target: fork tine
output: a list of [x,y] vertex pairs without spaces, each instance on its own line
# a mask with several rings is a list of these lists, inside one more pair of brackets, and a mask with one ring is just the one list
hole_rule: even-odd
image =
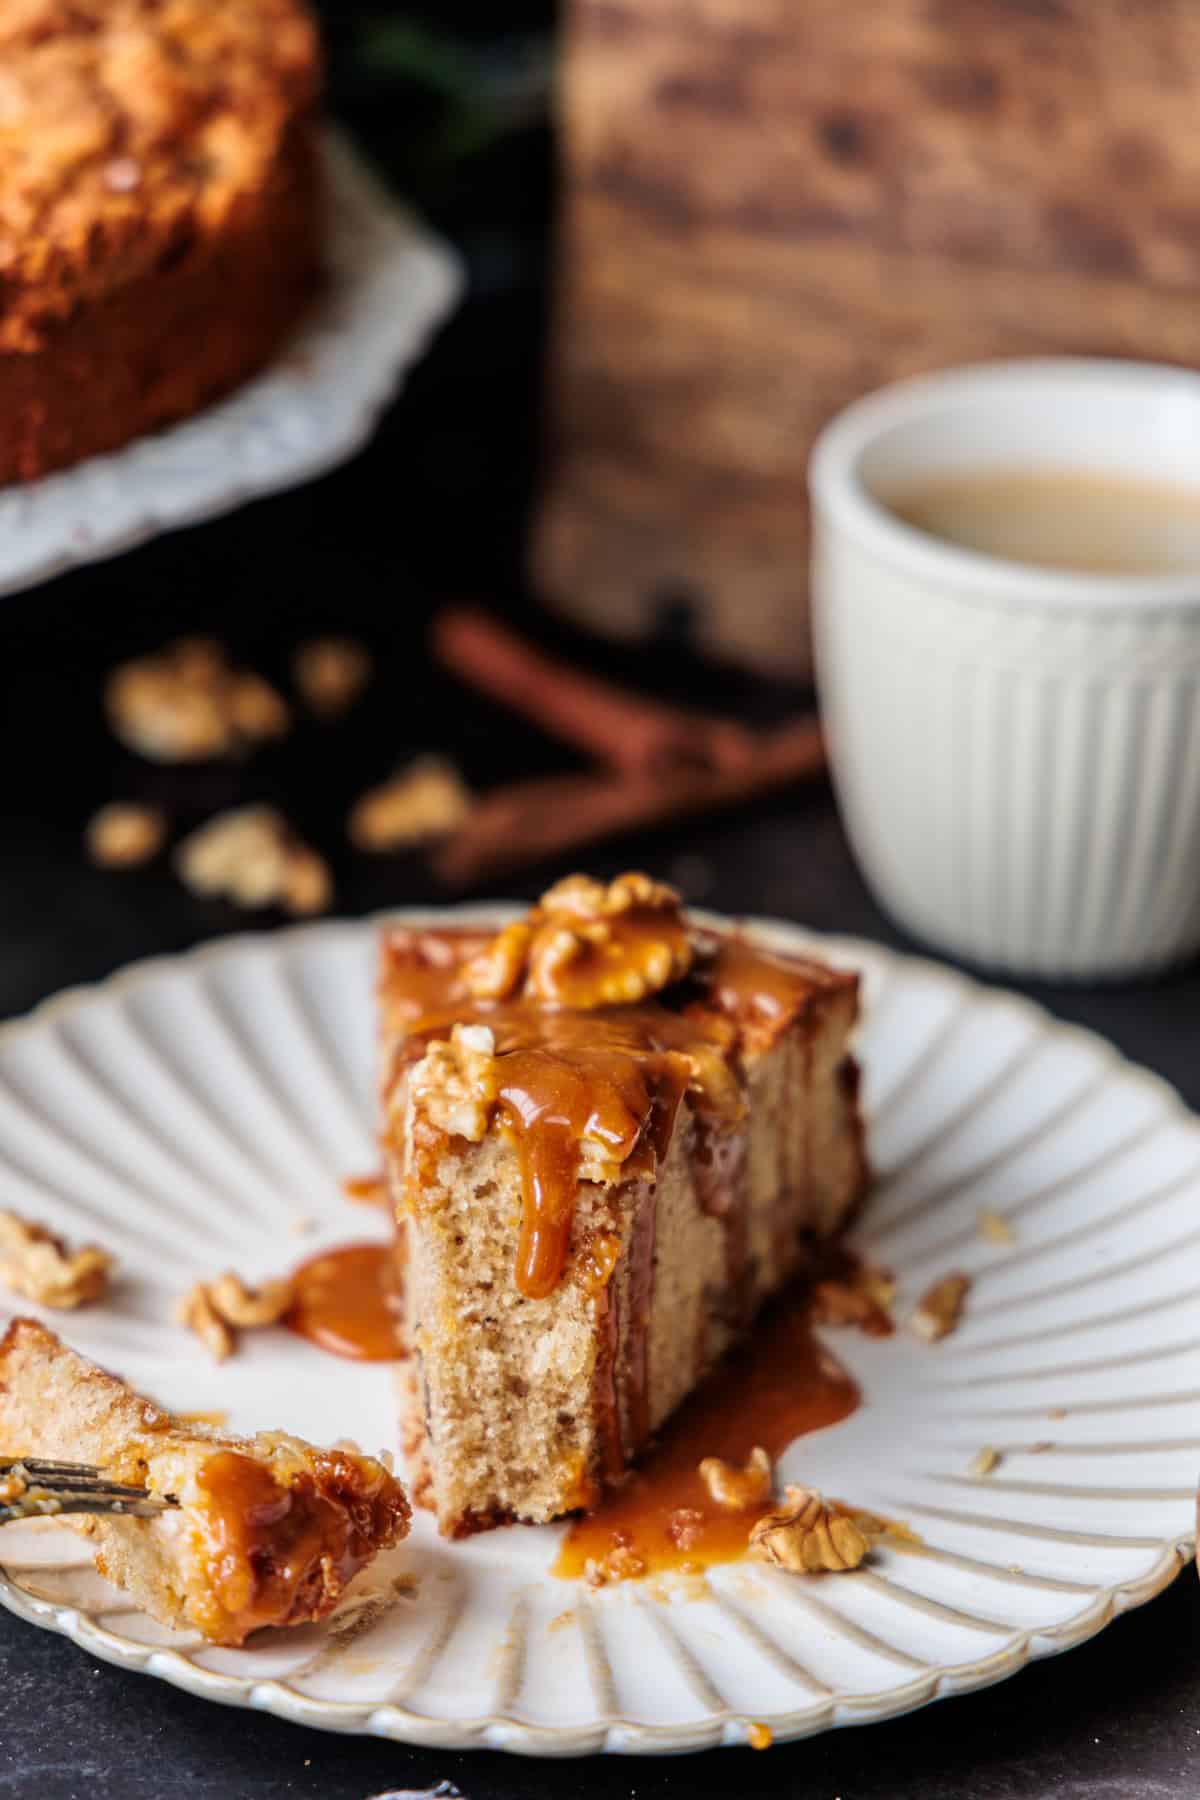
[[0,1460],[0,1481],[9,1476],[10,1491],[6,1494],[0,1486],[0,1524],[16,1519],[70,1512],[104,1513],[152,1518],[175,1503],[171,1497],[152,1495],[143,1487],[112,1481],[93,1465],[53,1462],[33,1457]]

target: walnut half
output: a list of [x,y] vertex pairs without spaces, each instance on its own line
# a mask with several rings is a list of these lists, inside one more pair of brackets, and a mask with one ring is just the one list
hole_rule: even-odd
[[680,979],[691,966],[695,952],[675,890],[633,871],[606,885],[581,875],[569,876],[550,889],[524,919],[506,927],[464,970],[465,985],[476,999],[505,999],[517,993],[543,1004],[579,1010],[638,1003]]
[[749,1541],[751,1555],[794,1573],[843,1572],[859,1567],[868,1552],[871,1540],[848,1510],[826,1499],[816,1490],[790,1485],[785,1488],[784,1506],[760,1518],[751,1529]]

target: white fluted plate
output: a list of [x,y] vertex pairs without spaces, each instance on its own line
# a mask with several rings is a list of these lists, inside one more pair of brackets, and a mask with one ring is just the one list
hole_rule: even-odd
[[325,283],[305,318],[268,366],[219,401],[175,425],[36,481],[0,488],[0,594],[19,592],[75,566],[114,555],[165,531],[229,511],[250,500],[312,478],[350,456],[366,440],[378,415],[458,299],[464,279],[456,252],[394,200],[340,133],[325,133]]
[[[857,1241],[898,1275],[901,1314],[936,1276],[958,1267],[974,1276],[965,1323],[938,1346],[831,1331],[828,1342],[862,1385],[863,1406],[843,1424],[796,1441],[780,1473],[910,1524],[922,1546],[883,1545],[857,1573],[796,1579],[750,1564],[712,1570],[707,1595],[633,1583],[592,1594],[550,1576],[560,1529],[507,1528],[458,1545],[440,1542],[423,1516],[409,1541],[366,1574],[357,1604],[322,1627],[259,1636],[236,1652],[155,1626],[94,1574],[76,1539],[51,1524],[0,1531],[0,1601],[25,1619],[64,1633],[100,1657],[207,1696],[321,1727],[447,1747],[488,1746],[535,1754],[685,1750],[743,1741],[752,1722],[784,1739],[891,1715],[992,1682],[1081,1641],[1167,1585],[1193,1548],[1200,1383],[1200,1126],[1165,1084],[1025,1001],[865,943],[819,939],[821,952],[865,974],[865,1096],[879,1181]],[[197,1275],[231,1265],[250,1278],[276,1273],[308,1251],[384,1232],[383,1220],[341,1199],[339,1176],[372,1167],[372,926],[314,925],[142,965],[95,988],[67,994],[0,1032],[0,1191],[6,1205],[117,1252],[123,1278],[106,1304],[52,1320],[82,1350],[177,1409],[229,1408],[231,1428],[282,1427],[320,1441],[349,1434],[369,1449],[394,1442],[389,1369],[337,1362],[281,1331],[250,1335],[234,1364],[218,1367],[171,1320],[172,1299]],[[979,1234],[980,1209],[1005,1216],[1016,1238],[1008,1248]],[[782,946],[812,945],[795,927],[761,925]],[[985,1444],[1001,1455],[991,1476],[968,1472]]]

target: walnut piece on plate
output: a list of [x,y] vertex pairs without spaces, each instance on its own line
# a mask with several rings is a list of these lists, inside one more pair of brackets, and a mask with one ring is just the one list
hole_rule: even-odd
[[269,805],[250,805],[218,814],[187,836],[175,851],[175,868],[185,886],[201,895],[223,895],[239,906],[252,909],[276,903],[292,915],[305,916],[326,910],[333,896],[332,876],[323,858],[294,834],[282,815]]
[[794,1573],[841,1572],[858,1568],[870,1549],[870,1538],[853,1515],[838,1503],[828,1501],[816,1490],[788,1484],[782,1507],[761,1517],[750,1530],[750,1555]]
[[71,1253],[63,1240],[38,1224],[9,1211],[0,1211],[0,1281],[15,1293],[49,1308],[69,1310],[97,1300],[106,1290],[113,1265],[113,1257],[92,1244]]
[[953,1272],[934,1283],[922,1296],[910,1320],[912,1331],[927,1342],[937,1341],[952,1332],[960,1322],[967,1294],[971,1285],[971,1278],[963,1272]]
[[112,802],[101,807],[89,820],[84,833],[85,845],[89,859],[98,866],[115,869],[134,867],[145,863],[158,854],[166,839],[167,819],[159,808],[132,802]]
[[285,735],[291,722],[288,707],[273,687],[257,674],[233,665],[224,647],[212,639],[180,639],[154,654],[121,664],[109,674],[103,698],[111,727],[121,743],[153,761],[169,763],[208,759],[245,751],[263,741]]
[[211,1282],[197,1281],[176,1304],[176,1320],[195,1334],[217,1361],[225,1361],[236,1347],[238,1330],[268,1327],[278,1323],[293,1302],[293,1284],[288,1280],[266,1281],[258,1289],[247,1286],[233,1271],[227,1271]]
[[762,1503],[770,1496],[772,1485],[772,1470],[770,1458],[762,1447],[753,1448],[745,1465],[740,1468],[718,1457],[706,1457],[699,1463],[699,1473],[713,1501],[725,1510],[742,1511]]

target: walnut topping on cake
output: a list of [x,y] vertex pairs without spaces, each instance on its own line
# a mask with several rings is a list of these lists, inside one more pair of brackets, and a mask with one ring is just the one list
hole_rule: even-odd
[[842,1572],[859,1567],[870,1549],[870,1539],[848,1509],[826,1499],[815,1490],[789,1484],[782,1507],[758,1520],[750,1531],[750,1554],[793,1573]]
[[70,1253],[64,1241],[38,1224],[7,1210],[0,1212],[0,1281],[16,1294],[53,1309],[73,1309],[98,1299],[105,1291],[113,1264],[112,1257],[92,1244]]
[[410,1085],[413,1103],[437,1129],[477,1144],[484,1137],[497,1091],[494,1033],[486,1026],[454,1024],[449,1041],[439,1040],[430,1044],[424,1057],[413,1068]]
[[506,999],[518,994],[541,1003],[581,1010],[641,1002],[679,980],[691,967],[695,953],[676,891],[637,872],[622,875],[606,886],[583,875],[569,876],[550,889],[525,919],[508,926],[464,970],[464,984],[476,999]]
[[741,1469],[718,1457],[705,1457],[699,1465],[699,1473],[714,1503],[729,1511],[744,1511],[765,1501],[771,1494],[772,1475],[770,1458],[762,1447],[755,1447]]

